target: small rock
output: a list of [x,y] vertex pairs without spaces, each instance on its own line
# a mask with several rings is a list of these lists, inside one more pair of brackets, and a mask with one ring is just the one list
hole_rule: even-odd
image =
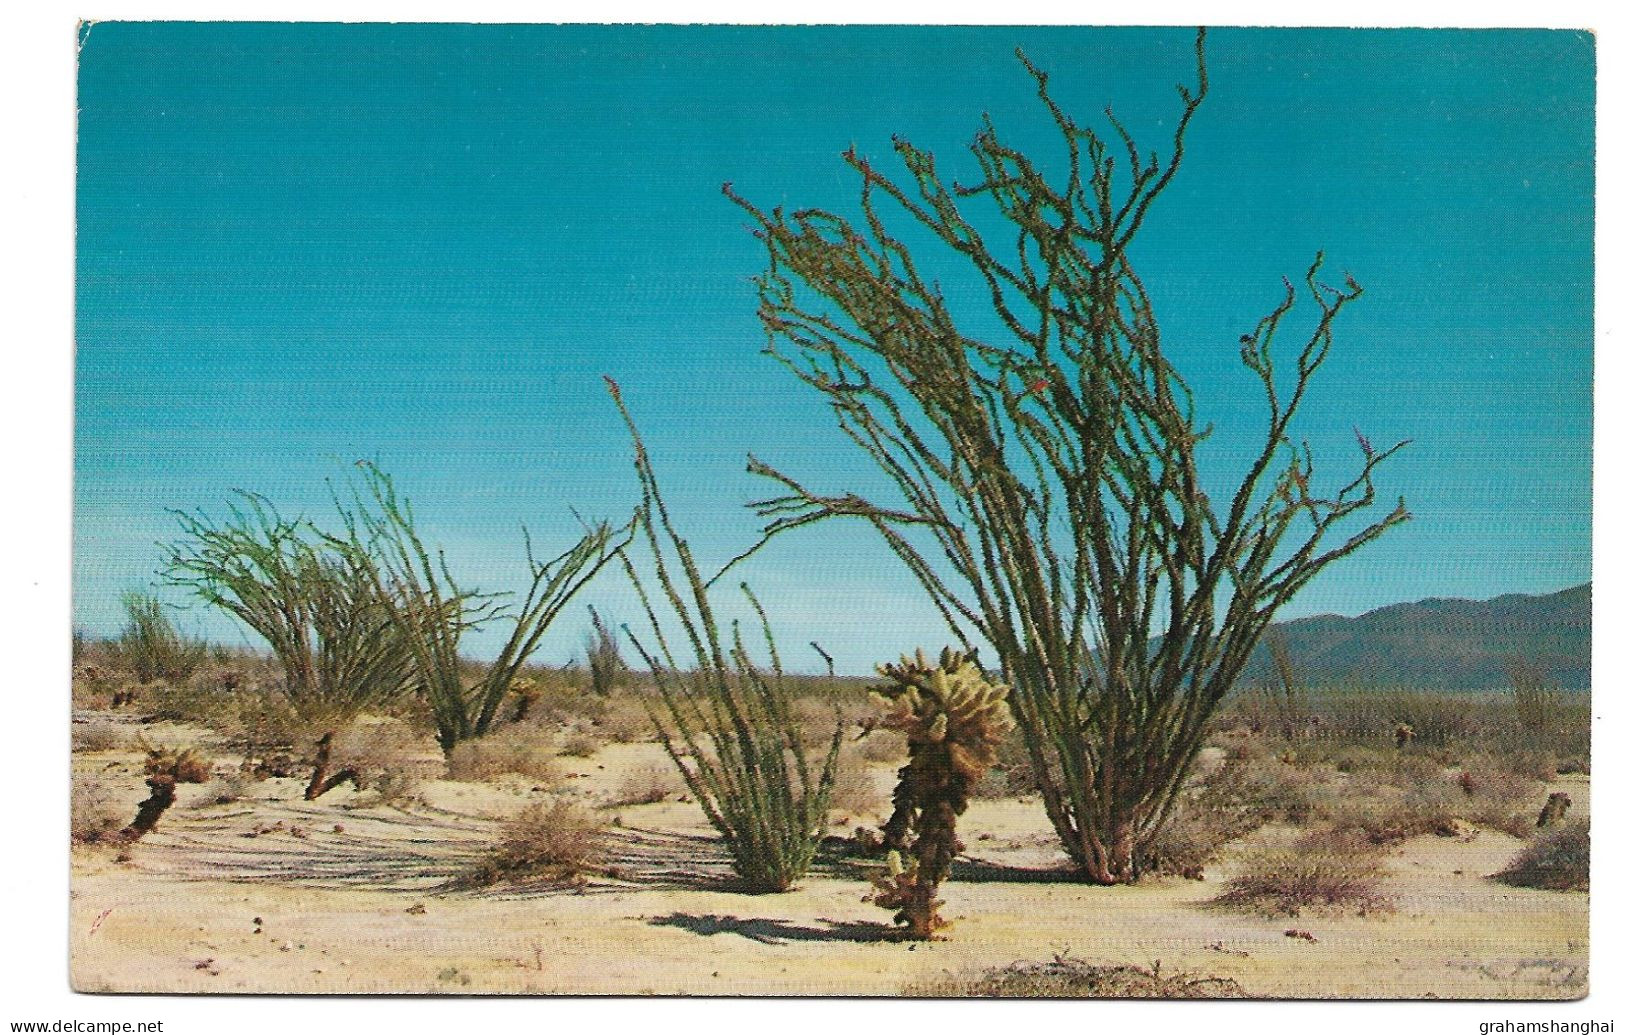
[[338,834],[342,834],[346,831],[342,824],[334,824],[333,829],[333,833]]
[[426,906],[422,903],[416,903],[405,910],[406,913],[413,915],[424,915],[426,912]]
[[1309,931],[1298,929],[1289,929],[1284,932],[1286,937],[1302,940],[1312,943],[1317,943],[1318,939]]

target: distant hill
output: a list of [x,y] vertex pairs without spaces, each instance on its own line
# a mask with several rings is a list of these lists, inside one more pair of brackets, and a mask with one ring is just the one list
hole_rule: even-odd
[[[1591,583],[1547,595],[1508,594],[1485,601],[1435,598],[1383,607],[1352,618],[1333,615],[1316,616],[1277,624],[1271,632],[1282,636],[1290,652],[1299,683],[1307,688],[1356,687],[1455,690],[1508,687],[1506,660],[1515,654],[1531,662],[1559,687],[1590,689],[1591,619]],[[1245,686],[1274,678],[1267,650],[1258,650],[1239,684]]]

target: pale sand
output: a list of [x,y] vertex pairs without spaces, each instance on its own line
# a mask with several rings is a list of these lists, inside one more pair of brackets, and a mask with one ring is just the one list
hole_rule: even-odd
[[[596,880],[579,890],[537,885],[451,892],[437,889],[493,838],[499,818],[547,794],[513,778],[497,786],[440,781],[426,786],[422,806],[378,807],[346,788],[306,804],[300,780],[268,780],[237,804],[204,805],[202,787],[183,786],[179,802],[124,864],[103,848],[74,851],[71,914],[72,985],[80,991],[521,994],[892,995],[911,985],[1054,954],[1233,978],[1251,995],[1300,998],[1577,998],[1587,990],[1588,895],[1508,888],[1485,878],[1511,860],[1523,843],[1490,830],[1465,838],[1420,837],[1407,843],[1389,860],[1398,908],[1387,915],[1268,919],[1212,908],[1225,866],[1210,867],[1207,881],[1159,880],[1113,889],[1066,883],[1042,872],[1063,859],[1036,801],[977,802],[962,821],[968,856],[942,891],[951,925],[942,941],[915,945],[876,939],[887,915],[862,899],[868,884],[849,864],[822,866],[794,892],[749,896],[716,884],[728,871],[697,806],[680,801],[612,809],[622,881]],[[654,745],[609,745],[590,759],[565,759],[570,796],[603,801],[627,772],[663,757]],[[76,755],[75,767],[104,774],[131,810],[143,795],[137,754]],[[1589,804],[1585,777],[1560,780],[1582,815]],[[1311,931],[1315,943],[1284,936],[1288,928]]]

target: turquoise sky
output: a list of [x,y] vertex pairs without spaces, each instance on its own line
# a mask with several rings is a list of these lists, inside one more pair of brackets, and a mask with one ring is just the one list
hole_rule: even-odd
[[[119,593],[151,584],[174,508],[219,510],[234,487],[262,491],[289,511],[327,518],[326,484],[367,456],[391,471],[456,569],[485,589],[516,589],[523,571],[522,522],[544,548],[562,547],[581,513],[622,517],[636,498],[627,442],[599,376],[616,376],[642,426],[674,507],[705,562],[718,563],[752,541],[757,523],[743,505],[770,488],[743,471],[748,450],[824,489],[885,490],[837,436],[819,400],[761,352],[751,279],[764,255],[718,187],[727,180],[758,203],[852,208],[856,185],[838,158],[847,145],[884,159],[894,131],[935,152],[945,173],[973,173],[965,149],[985,110],[1015,142],[1057,158],[1015,47],[1052,72],[1056,96],[1089,122],[1108,102],[1147,147],[1164,145],[1192,68],[1191,31],[1102,29],[457,27],[97,23],[81,52],[78,196],[75,623],[99,634],[117,630]],[[1404,494],[1417,519],[1329,572],[1291,604],[1290,613],[1355,612],[1416,597],[1551,591],[1590,579],[1594,47],[1577,32],[1214,30],[1208,39],[1212,94],[1191,128],[1187,163],[1142,234],[1138,256],[1172,353],[1217,431],[1207,455],[1210,491],[1223,492],[1260,426],[1258,387],[1237,360],[1236,342],[1319,250],[1368,289],[1347,314],[1299,429],[1330,469],[1354,460],[1354,424],[1376,441],[1415,440],[1385,471],[1380,488]],[[945,635],[916,586],[864,527],[830,525],[777,541],[742,571],[765,601],[792,666],[813,668],[815,638],[850,672]],[[584,597],[618,619],[636,618],[625,585],[606,577]],[[542,651],[553,662],[577,653],[585,621],[569,613]],[[194,607],[180,623],[235,642],[241,634]]]

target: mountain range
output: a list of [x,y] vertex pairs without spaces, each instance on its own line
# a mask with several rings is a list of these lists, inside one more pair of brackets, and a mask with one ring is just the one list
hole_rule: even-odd
[[[1286,645],[1298,684],[1307,688],[1408,688],[1438,690],[1472,690],[1508,687],[1508,661],[1517,657],[1531,664],[1554,685],[1571,689],[1590,689],[1592,584],[1587,583],[1547,595],[1508,594],[1484,601],[1437,598],[1385,606],[1355,617],[1323,615],[1277,623],[1270,632]],[[1246,686],[1276,679],[1269,651],[1260,648],[1252,659],[1239,685]]]

